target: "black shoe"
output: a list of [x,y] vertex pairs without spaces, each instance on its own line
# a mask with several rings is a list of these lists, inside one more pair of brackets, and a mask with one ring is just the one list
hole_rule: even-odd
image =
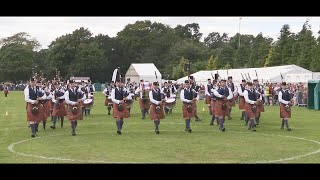
[[291,131],[291,128],[287,128],[287,131]]
[[249,123],[245,123],[245,126],[249,125],[247,124]]
[[282,130],[285,128],[283,127],[279,128]]
[[255,130],[257,129],[252,129],[253,132],[257,131]]
[[192,129],[188,129],[188,132],[191,133],[192,131]]
[[143,119],[145,119],[145,117],[140,118]]
[[225,128],[222,128],[221,131],[224,132],[225,130]]
[[243,116],[241,119],[240,117],[240,120],[244,120]]
[[55,129],[55,126],[50,126],[50,128]]
[[212,123],[210,123],[210,126],[214,126],[214,124]]
[[76,136],[76,133],[74,132],[72,132],[72,136]]
[[249,130],[251,130],[250,126],[248,129]]
[[33,138],[35,138],[35,135],[33,134],[30,136]]
[[159,134],[161,132],[159,130],[155,130],[156,134]]
[[108,115],[111,115],[109,112]]
[[228,117],[228,120],[231,120],[232,118],[233,117]]
[[121,131],[117,131],[117,132],[120,136],[122,134]]

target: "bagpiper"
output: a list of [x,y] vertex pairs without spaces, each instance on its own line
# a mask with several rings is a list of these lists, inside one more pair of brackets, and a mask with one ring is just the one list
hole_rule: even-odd
[[211,98],[212,100],[211,95],[212,94],[211,91],[213,89],[213,85],[210,78],[207,79],[208,82],[205,87],[205,104],[209,105],[208,106],[210,116],[211,114],[212,116],[211,103]]
[[238,97],[238,93],[237,88],[234,84],[233,81],[232,76],[228,76],[228,80],[227,85],[230,89],[233,95],[232,101],[230,101],[229,112],[228,116],[228,120],[231,120],[232,119],[231,115],[232,107],[236,106],[235,105],[236,98]]
[[[259,84],[259,83],[258,79],[254,79],[253,82],[253,88],[254,88],[257,99],[259,99],[259,103],[257,105],[257,112],[255,120],[256,121],[256,125],[259,125],[260,121],[261,113],[262,112],[266,111],[264,110],[263,97],[262,98],[263,94],[263,89]],[[263,103],[260,103],[261,102]]]
[[197,99],[195,94],[196,94],[195,90],[190,87],[190,82],[189,80],[185,80],[184,89],[181,90],[180,94],[180,98],[183,104],[182,105],[183,117],[185,120],[186,126],[185,131],[187,131],[190,133],[192,132],[191,125],[191,118],[195,116],[195,103]]
[[145,83],[142,79],[140,82],[140,86],[136,89],[135,94],[136,94],[140,93],[139,105],[140,105],[142,115],[142,119],[145,119],[145,116],[148,112],[150,108],[150,104],[149,93],[151,90],[151,84],[148,82],[146,81]]
[[66,91],[64,95],[65,97],[65,101],[68,107],[67,114],[68,119],[71,123],[71,127],[72,131],[71,132],[72,136],[75,136],[76,134],[76,129],[78,122],[78,120],[82,120],[80,119],[81,115],[81,111],[80,102],[85,99],[84,95],[82,99],[81,100],[79,93],[82,93],[78,90],[80,89],[75,88],[75,85],[73,80],[69,80],[69,87],[67,91]]
[[246,88],[246,80],[243,79],[241,84],[240,85],[239,89],[238,87],[239,101],[239,110],[242,110],[241,116],[240,120],[242,120],[246,119],[245,107],[245,103],[244,94],[243,94]]
[[9,93],[9,88],[7,84],[5,84],[3,89],[5,97],[7,97]]
[[219,125],[219,130],[223,131],[224,133],[225,129],[224,124],[225,119],[226,118],[224,117],[229,115],[229,107],[231,106],[233,98],[233,94],[230,88],[226,86],[226,81],[225,79],[221,79],[220,82],[220,86],[214,90],[214,94],[216,98],[215,107],[215,116]]
[[249,127],[248,130],[256,131],[255,126],[255,119],[257,115],[257,105],[262,102],[261,101],[260,99],[257,99],[256,93],[253,87],[253,86],[252,82],[247,82],[247,88],[244,92],[243,94],[245,99],[245,110],[247,119],[251,120],[250,121]]
[[289,128],[289,124],[288,121],[290,117],[291,119],[291,107],[293,104],[292,96],[290,92],[289,93],[289,88],[287,83],[286,82],[282,82],[281,87],[282,85],[282,88],[279,93],[278,96],[279,101],[280,105],[280,118],[282,118],[281,130],[282,129],[284,129],[284,124],[286,127],[287,131],[291,131],[291,128]]
[[[194,91],[195,98],[199,96],[200,86],[196,85],[196,82],[193,76],[189,76],[188,78],[190,82],[191,87]],[[197,110],[197,105],[198,104],[194,103],[194,113],[195,121],[200,121],[202,120],[198,117]]]
[[[214,120],[216,119],[215,114],[216,114],[215,111],[215,107],[216,99],[217,101],[215,94],[214,96],[214,91],[218,88],[217,84],[217,80],[213,80],[212,87],[210,91],[210,107],[211,117],[212,115],[210,125],[213,126],[214,124]],[[218,120],[217,118],[217,122],[218,124]]]
[[65,101],[65,97],[64,95],[65,91],[62,85],[60,87],[58,82],[55,82],[54,86],[55,88],[53,92],[52,93],[52,101],[54,104],[53,110],[52,114],[53,118],[52,124],[53,123],[50,127],[53,129],[55,129],[56,122],[60,117],[61,123],[61,129],[63,126],[64,120],[64,116],[68,115],[67,114],[66,106]]
[[128,118],[131,116],[127,107],[126,100],[131,100],[131,98],[132,98],[127,90],[124,86],[124,80],[121,79],[121,77],[117,79],[116,80],[116,86],[111,92],[111,96],[113,103],[113,116],[116,120],[117,130],[117,132],[120,136],[122,133],[122,127],[124,122],[123,120],[124,118]]
[[38,126],[40,121],[41,121],[43,114],[43,108],[41,104],[40,105],[39,100],[43,100],[46,99],[45,93],[44,93],[38,88],[36,86],[35,78],[31,78],[30,80],[30,84],[24,89],[24,92],[25,100],[27,104],[27,120],[29,123],[31,130],[32,134],[31,137],[34,138],[37,134]]
[[155,129],[156,134],[159,134],[160,132],[159,130],[160,120],[165,118],[163,106],[163,104],[165,101],[165,94],[160,90],[158,82],[153,82],[153,86],[152,91],[149,92],[149,98],[151,103],[150,112],[150,119],[154,121]]

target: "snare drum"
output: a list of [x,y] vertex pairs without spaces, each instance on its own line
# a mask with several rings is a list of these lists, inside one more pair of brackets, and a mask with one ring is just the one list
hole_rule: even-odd
[[175,108],[176,104],[176,99],[172,97],[168,98],[167,97],[166,104],[167,109],[171,109]]

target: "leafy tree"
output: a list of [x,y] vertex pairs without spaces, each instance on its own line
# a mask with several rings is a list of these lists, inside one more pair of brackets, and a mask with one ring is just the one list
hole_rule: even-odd
[[28,46],[15,44],[16,45],[11,45],[0,51],[0,67],[1,71],[0,72],[2,81],[3,80],[13,81],[20,80],[26,80],[30,78],[31,76],[34,58],[34,52]]

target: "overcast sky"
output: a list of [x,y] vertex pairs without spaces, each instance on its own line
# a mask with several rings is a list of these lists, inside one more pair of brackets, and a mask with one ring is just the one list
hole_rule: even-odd
[[296,33],[300,31],[304,22],[308,19],[314,33],[314,37],[318,37],[317,33],[320,29],[320,17],[242,17],[241,22],[239,17],[0,17],[0,39],[6,37],[11,36],[19,32],[26,32],[37,39],[41,44],[43,48],[47,48],[48,45],[59,36],[69,33],[80,27],[88,28],[95,36],[100,33],[113,37],[129,23],[133,23],[138,20],[150,20],[153,22],[159,22],[168,25],[173,28],[177,26],[178,24],[183,25],[190,23],[198,23],[200,27],[200,32],[203,33],[203,37],[205,37],[211,32],[229,33],[229,38],[239,32],[239,21],[240,23],[240,33],[256,35],[261,32],[266,36],[272,37],[275,41],[279,34],[280,30],[284,24],[289,24],[292,32]]

